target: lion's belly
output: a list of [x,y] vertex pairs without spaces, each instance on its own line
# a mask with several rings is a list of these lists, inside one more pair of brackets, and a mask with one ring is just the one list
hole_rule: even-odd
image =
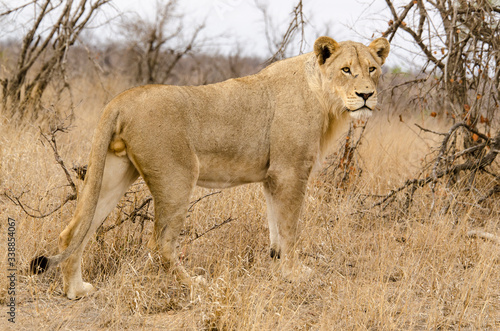
[[251,160],[239,159],[227,159],[216,157],[203,157],[198,159],[200,163],[199,174],[197,185],[206,188],[226,188],[249,183],[264,181],[267,171],[267,160],[263,159],[262,160],[256,159]]
[[198,180],[197,185],[204,188],[219,189],[227,188],[250,183],[259,182],[263,181],[263,177],[256,177],[255,178],[243,177],[245,178],[239,177],[240,178],[231,177],[221,178],[223,177],[218,178],[200,179]]

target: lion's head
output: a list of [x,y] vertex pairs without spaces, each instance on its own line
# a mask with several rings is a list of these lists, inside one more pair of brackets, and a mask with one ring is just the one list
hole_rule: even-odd
[[336,98],[335,103],[341,103],[342,110],[350,112],[351,117],[358,118],[371,116],[371,112],[377,106],[377,93],[376,89],[381,72],[381,66],[389,54],[390,46],[389,42],[384,38],[379,38],[375,40],[368,46],[351,41],[337,42],[331,38],[327,37],[320,37],[315,41],[314,48],[314,52],[319,70],[322,91],[328,93],[332,98]]

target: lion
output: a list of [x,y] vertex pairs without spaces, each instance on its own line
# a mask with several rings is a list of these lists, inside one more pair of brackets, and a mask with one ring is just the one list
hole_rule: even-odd
[[106,105],[94,134],[86,178],[72,219],[59,236],[59,254],[51,257],[38,257],[31,262],[32,271],[37,274],[62,263],[64,293],[70,299],[79,298],[93,291],[93,285],[82,281],[81,258],[86,244],[132,183],[141,175],[154,198],[155,221],[153,234],[148,246],[157,249],[178,280],[186,284],[193,284],[193,279],[179,262],[176,243],[184,222],[192,193],[196,185],[208,188],[223,188],[258,182],[262,183],[267,205],[271,258],[280,259],[281,270],[286,274],[293,271],[298,262],[294,252],[298,234],[298,222],[305,196],[308,180],[314,168],[318,167],[339,130],[350,119],[370,116],[377,104],[377,86],[383,64],[389,54],[390,44],[385,38],[374,39],[368,46],[352,41],[337,42],[331,38],[322,36],[315,41],[313,52],[276,62],[253,75],[204,86],[147,85],[130,89],[118,95]]

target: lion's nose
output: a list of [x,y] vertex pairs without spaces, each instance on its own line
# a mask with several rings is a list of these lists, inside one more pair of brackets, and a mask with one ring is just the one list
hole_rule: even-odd
[[357,96],[362,97],[365,101],[369,99],[374,93],[375,92],[367,93],[357,93],[356,91],[356,95],[359,95]]

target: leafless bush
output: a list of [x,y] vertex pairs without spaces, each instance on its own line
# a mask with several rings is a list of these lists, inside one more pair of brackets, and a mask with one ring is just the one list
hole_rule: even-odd
[[[389,27],[383,34],[391,40],[401,30],[412,38],[420,49],[426,60],[422,69],[427,79],[419,79],[411,83],[422,83],[427,80],[435,82],[422,95],[422,102],[429,91],[434,91],[436,98],[445,99],[446,112],[457,121],[463,120],[475,130],[478,124],[484,124],[488,133],[499,106],[500,92],[500,8],[487,1],[460,1],[448,0],[430,1],[416,0],[410,1],[398,12],[394,5],[394,1],[385,0],[393,16],[389,23]],[[466,146],[470,147],[470,140]]]
[[[476,199],[476,203],[481,203],[500,191],[500,177],[489,169],[500,151],[500,136],[490,139],[464,123],[460,122],[452,126],[447,133],[434,132],[421,127],[417,125],[421,130],[443,136],[442,142],[436,159],[425,167],[424,172],[428,174],[422,178],[408,179],[401,187],[392,190],[370,208],[380,206],[384,209],[396,200],[397,194],[404,192],[404,198],[402,202],[402,211],[407,212],[413,201],[414,195],[417,189],[430,185],[433,199],[431,205],[429,205],[429,215],[433,213],[436,202],[436,198],[435,189],[440,180],[444,180],[446,186],[450,191],[452,198],[457,196],[452,192],[456,189],[461,190],[471,191],[478,182],[482,182],[477,178],[478,174],[487,174],[496,184],[491,185],[491,179],[489,182],[491,188],[488,189],[488,193]],[[453,146],[453,141],[461,128],[463,128],[473,134],[481,136],[484,142],[465,150],[457,151]],[[476,152],[480,155],[478,158],[470,158],[463,161],[459,161],[465,154]],[[446,213],[449,209],[451,205],[451,200],[443,206],[441,212]],[[465,171],[466,175],[462,176]]]
[[[396,8],[395,1],[385,0],[392,16],[387,30],[383,33],[390,41],[402,30],[420,49],[426,61],[421,71],[421,76],[398,85],[396,89],[403,86],[416,85],[420,86],[419,103],[426,103],[430,97],[439,100],[444,107],[441,111],[455,123],[447,133],[433,132],[421,127],[422,131],[442,136],[441,144],[436,150],[434,159],[422,171],[423,178],[407,180],[404,185],[392,191],[375,205],[380,206],[391,202],[398,192],[407,192],[403,210],[410,206],[415,190],[429,184],[434,198],[430,210],[432,214],[435,202],[435,188],[438,183],[444,184],[447,190],[470,191],[480,184],[477,175],[482,174],[488,178],[487,183],[492,186],[490,197],[497,192],[500,181],[499,168],[494,164],[500,145],[500,132],[498,113],[500,94],[500,7],[488,1],[460,1],[448,0],[428,1],[418,0],[406,1],[406,5],[401,8]],[[449,207],[448,203],[442,211],[447,211]],[[437,116],[435,111],[429,116]],[[484,196],[477,199],[484,200]]]
[[[191,35],[186,37],[182,34],[185,29],[183,20],[184,16],[177,12],[177,0],[156,1],[156,15],[153,22],[139,17],[123,25],[128,34],[130,42],[129,49],[134,56],[132,58],[135,65],[135,81],[138,83],[166,83],[172,72],[172,71],[182,58],[191,53],[197,46],[199,35],[204,27],[203,23],[195,28]],[[184,42],[182,38],[187,38]]]
[[300,33],[299,48],[299,53],[304,52],[305,42],[304,28],[306,23],[306,19],[303,10],[302,0],[299,0],[290,15],[291,17],[290,22],[285,32],[280,34],[278,28],[274,25],[270,16],[266,5],[256,0],[255,3],[257,7],[262,13],[265,31],[265,35],[271,56],[266,63],[269,64],[282,59],[286,58],[286,52],[292,41],[294,41],[298,33]]
[[66,118],[60,120],[57,124],[50,127],[48,132],[43,132],[40,128],[41,142],[43,144],[48,144],[54,155],[56,161],[64,173],[67,182],[67,186],[71,189],[71,192],[67,193],[65,198],[58,204],[49,211],[42,211],[34,208],[22,201],[22,197],[26,192],[15,195],[12,192],[6,191],[2,194],[5,196],[14,204],[20,208],[24,213],[33,218],[45,218],[60,210],[64,205],[70,201],[76,200],[77,196],[77,188],[63,159],[60,155],[57,142],[57,135],[60,133],[67,133],[71,127],[73,117],[71,115]]
[[41,109],[42,96],[50,84],[58,77],[62,83],[58,84],[58,95],[65,90],[71,92],[66,76],[66,66],[68,50],[74,45],[80,34],[90,21],[109,0],[80,1],[76,3],[71,0],[67,1],[56,1],[46,0],[42,1],[30,1],[13,8],[8,8],[0,14],[0,17],[19,15],[23,10],[31,10],[34,14],[33,20],[29,21],[31,25],[27,27],[27,31],[23,37],[21,49],[17,57],[17,63],[12,71],[7,72],[0,80],[1,99],[3,111],[9,118],[25,119],[29,114],[37,118],[37,111]]

